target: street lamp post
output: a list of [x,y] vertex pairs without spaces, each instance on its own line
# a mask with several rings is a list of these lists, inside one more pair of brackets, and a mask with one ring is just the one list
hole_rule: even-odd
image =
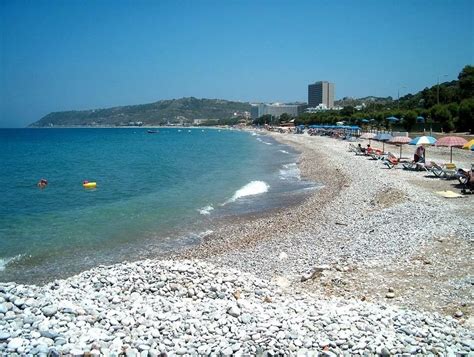
[[449,75],[445,74],[443,75],[438,75],[437,88],[437,103],[439,106],[439,91],[440,81],[440,77],[446,77]]
[[402,86],[398,88],[397,101],[397,109],[398,111],[399,107],[400,101],[399,103],[400,97],[400,89],[406,88],[406,86]]

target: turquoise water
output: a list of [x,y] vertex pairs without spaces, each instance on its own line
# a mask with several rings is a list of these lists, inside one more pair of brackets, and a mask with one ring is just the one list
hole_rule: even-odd
[[[201,129],[160,129],[158,134],[149,134],[146,129],[0,129],[0,185],[3,191],[0,200],[0,280],[36,282],[69,275],[96,265],[153,256],[196,242],[223,217],[253,213],[287,204],[289,200],[313,185],[299,179],[294,151],[265,137],[238,131]],[[83,180],[97,181],[97,189],[87,190],[82,187]],[[42,190],[35,185],[41,177],[48,179],[48,186]]]

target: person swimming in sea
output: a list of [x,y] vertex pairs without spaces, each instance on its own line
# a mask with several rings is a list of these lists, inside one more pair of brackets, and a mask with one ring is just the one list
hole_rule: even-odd
[[46,179],[42,178],[43,179],[40,179],[38,183],[37,182],[37,186],[41,189],[43,189],[48,185],[48,181]]

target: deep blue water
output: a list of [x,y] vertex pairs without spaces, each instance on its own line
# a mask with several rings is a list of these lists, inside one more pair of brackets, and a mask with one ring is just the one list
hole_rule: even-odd
[[[297,191],[303,196],[304,190],[313,185],[299,180],[294,151],[265,137],[238,131],[202,129],[160,129],[158,134],[148,134],[146,128],[124,129],[0,129],[0,185],[2,192],[0,199],[0,281],[10,280],[34,282],[71,274],[96,265],[153,256],[184,245],[198,242],[201,236],[223,217],[253,213],[287,204]],[[82,187],[83,180],[97,182],[97,189],[87,190]],[[42,190],[35,185],[41,177],[48,179],[48,186]]]

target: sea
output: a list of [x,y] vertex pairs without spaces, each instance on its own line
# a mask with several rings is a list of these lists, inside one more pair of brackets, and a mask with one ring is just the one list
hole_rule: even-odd
[[[252,216],[297,203],[308,195],[309,191],[318,187],[317,183],[302,180],[296,163],[299,152],[257,132],[221,129],[184,128],[160,128],[156,134],[143,128],[0,129],[0,280],[37,284],[68,276],[99,265],[156,257],[197,244],[223,222],[236,217]],[[86,190],[83,186],[83,181],[96,182],[96,188]],[[36,185],[42,177],[49,183],[42,189]]]

